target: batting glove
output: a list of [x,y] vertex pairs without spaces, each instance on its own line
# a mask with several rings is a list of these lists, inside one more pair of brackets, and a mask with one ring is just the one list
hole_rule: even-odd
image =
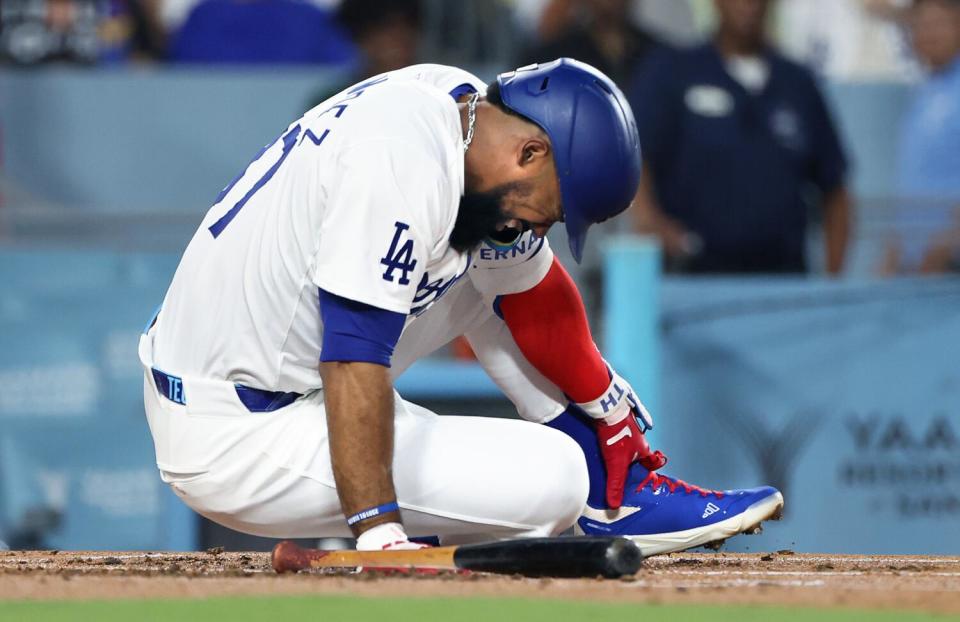
[[609,425],[602,421],[597,421],[596,428],[607,475],[606,498],[608,507],[616,509],[621,506],[630,465],[635,461],[639,462],[643,467],[653,472],[666,464],[667,459],[659,450],[654,452],[650,448],[638,424],[638,420],[632,413],[618,423]]
[[356,543],[356,549],[363,551],[390,550],[407,550],[429,548],[428,545],[409,541],[408,537],[403,527],[400,523],[391,522],[378,525],[360,534]]
[[613,425],[621,422],[632,412],[639,420],[644,432],[653,428],[653,420],[646,408],[638,398],[629,383],[615,371],[608,368],[611,376],[610,383],[605,391],[596,399],[590,402],[576,404],[590,417],[596,420],[602,420],[608,425]]
[[578,405],[587,415],[594,419],[607,475],[606,501],[609,507],[615,509],[621,506],[629,467],[635,460],[652,472],[666,465],[667,459],[660,451],[652,452],[643,434],[654,426],[652,418],[629,384],[615,372],[611,371],[611,382],[606,391],[596,400]]

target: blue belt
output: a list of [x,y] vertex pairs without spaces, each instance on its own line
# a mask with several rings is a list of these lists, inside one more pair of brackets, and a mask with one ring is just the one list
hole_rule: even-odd
[[[262,390],[235,384],[235,388],[238,398],[250,412],[272,412],[291,404],[302,395],[295,392],[278,392]],[[151,367],[152,374],[159,393],[169,400],[178,404],[186,405],[186,399],[181,378],[161,371]]]

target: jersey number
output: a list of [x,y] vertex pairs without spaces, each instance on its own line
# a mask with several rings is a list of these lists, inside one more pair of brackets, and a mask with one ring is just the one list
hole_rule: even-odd
[[[281,138],[283,147],[281,155],[277,162],[245,193],[243,197],[234,204],[232,208],[208,228],[215,239],[236,216],[253,195],[272,178],[297,143],[301,128],[298,124],[284,134]],[[222,191],[218,197],[218,201],[227,195],[236,183],[242,178],[246,171],[245,171]],[[314,143],[319,145],[327,135],[325,131],[318,140],[309,129],[306,136],[311,137]],[[267,147],[256,157],[255,161],[266,151]]]
[[[278,140],[282,140],[282,153],[277,162],[247,191],[243,197],[234,204],[232,208],[208,228],[216,239],[255,193],[267,183],[274,175],[297,143],[301,129],[299,123],[289,130]],[[387,76],[380,76],[362,84],[358,85],[347,91],[347,96],[335,105],[321,112],[318,117],[335,110],[335,117],[339,119],[348,106],[345,102],[356,98],[363,94],[366,89],[387,80]],[[309,138],[314,145],[320,145],[330,133],[330,129],[325,129],[318,138],[309,128],[304,134],[304,140]],[[219,203],[246,174],[246,169],[219,193],[214,203]],[[276,141],[262,148],[251,163],[257,161]]]

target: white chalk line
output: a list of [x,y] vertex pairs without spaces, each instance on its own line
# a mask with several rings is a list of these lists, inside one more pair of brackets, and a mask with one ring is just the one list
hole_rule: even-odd
[[[895,564],[903,564],[907,563],[932,565],[941,564],[960,564],[960,557],[941,557],[875,556],[833,555],[799,554],[790,555],[774,555],[775,563],[789,564],[820,563]],[[695,556],[676,555],[662,560],[667,564],[688,561],[707,563],[711,562],[715,559],[709,554]],[[741,556],[730,554],[721,554],[716,559],[721,563],[732,561],[738,561],[746,563],[757,563],[757,556]],[[649,559],[651,565],[657,564],[659,560],[656,556]]]
[[624,585],[631,588],[637,587],[641,588],[664,589],[669,589],[673,590],[680,589],[694,590],[699,589],[712,589],[732,587],[758,587],[762,586],[779,587],[823,587],[827,583],[821,580],[808,581],[796,580],[778,580],[774,581],[751,579],[735,579],[728,581],[704,583],[675,583],[641,580],[625,584]]
[[960,577],[960,572],[936,572],[911,570],[898,571],[892,570],[860,571],[862,570],[840,571],[791,571],[771,570],[767,571],[751,570],[664,570],[653,570],[675,575],[710,576],[802,576],[902,576],[933,577]]

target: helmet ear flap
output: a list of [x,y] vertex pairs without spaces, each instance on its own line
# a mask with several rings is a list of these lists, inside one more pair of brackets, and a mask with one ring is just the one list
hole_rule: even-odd
[[528,66],[497,76],[501,99],[507,108],[539,125],[550,139],[561,191],[562,204],[571,251],[576,261],[580,261],[588,227],[622,212],[629,206],[639,184],[641,167],[639,137],[631,108],[623,95],[610,79],[594,67],[569,58],[562,58],[550,63]]

